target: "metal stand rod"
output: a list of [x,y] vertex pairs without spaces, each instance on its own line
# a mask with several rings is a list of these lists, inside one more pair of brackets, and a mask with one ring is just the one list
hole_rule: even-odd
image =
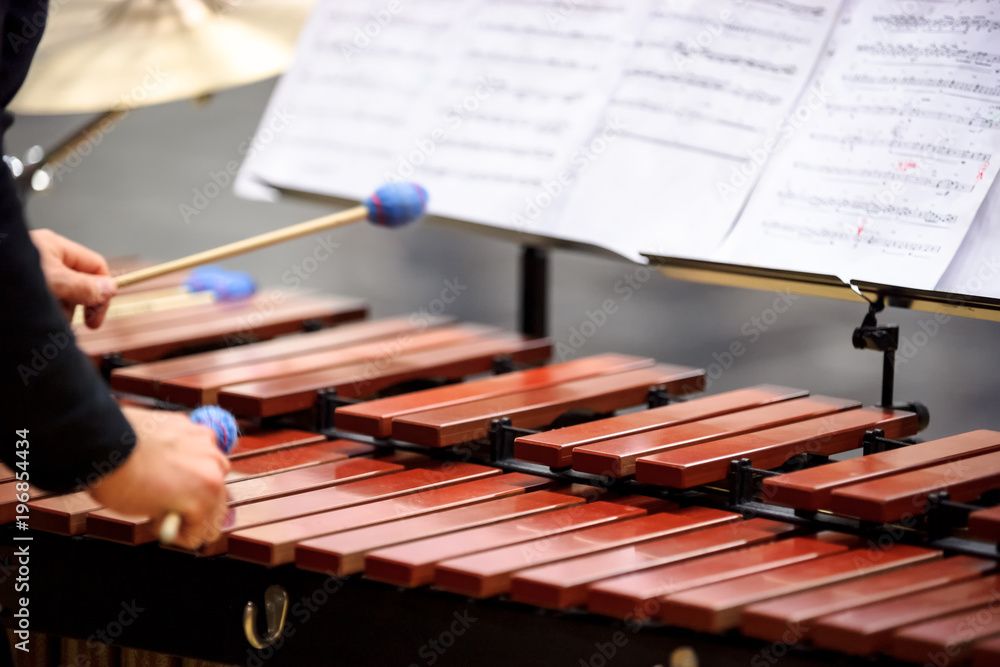
[[71,156],[75,151],[92,137],[108,131],[108,127],[127,114],[130,109],[122,107],[103,112],[69,136],[54,148],[42,156],[40,160],[33,163],[24,165],[24,171],[14,179],[22,196],[32,191],[32,180],[35,174],[44,169],[52,169]]
[[895,348],[883,350],[883,366],[881,396],[881,406],[888,408],[893,407],[894,403],[894,385],[895,363]]
[[520,310],[521,322],[520,326],[521,332],[528,336],[539,338],[548,335],[548,259],[546,249],[534,246],[524,246],[521,261],[521,295]]

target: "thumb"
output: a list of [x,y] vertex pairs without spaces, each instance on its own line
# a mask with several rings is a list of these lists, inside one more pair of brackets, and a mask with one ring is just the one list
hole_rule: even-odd
[[115,282],[107,276],[96,276],[67,269],[59,272],[57,280],[56,296],[62,300],[76,305],[91,306],[98,306],[107,302],[116,292]]

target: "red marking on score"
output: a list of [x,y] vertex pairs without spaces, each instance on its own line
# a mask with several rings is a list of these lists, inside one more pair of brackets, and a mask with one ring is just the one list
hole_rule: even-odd
[[984,162],[980,169],[979,174],[978,172],[977,180],[983,180],[985,172],[990,166],[990,162]]
[[916,162],[907,162],[899,161],[897,167],[898,171],[906,172],[910,169],[916,169]]

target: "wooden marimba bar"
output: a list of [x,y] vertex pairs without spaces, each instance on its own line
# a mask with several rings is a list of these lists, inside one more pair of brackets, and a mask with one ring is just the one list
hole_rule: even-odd
[[[1000,535],[1000,512],[986,505],[1000,474],[1000,434],[984,430],[897,448],[920,428],[916,414],[769,385],[633,409],[658,396],[685,397],[704,388],[703,371],[625,355],[605,354],[534,368],[550,354],[550,343],[444,319],[399,318],[362,322],[116,369],[110,376],[113,389],[186,407],[215,402],[243,418],[244,436],[231,456],[230,509],[221,539],[193,555],[155,546],[151,520],[105,511],[85,493],[55,496],[38,493],[28,505],[33,529],[72,538],[73,548],[135,554],[168,561],[179,571],[210,568],[222,580],[228,567],[248,581],[337,581],[336,608],[376,619],[382,606],[395,608],[417,628],[442,609],[465,605],[506,625],[561,636],[564,647],[537,648],[541,635],[513,636],[491,648],[431,649],[435,664],[504,663],[556,655],[567,664],[590,664],[655,655],[664,663],[679,646],[690,643],[706,664],[773,664],[849,664],[854,655],[873,665],[893,659],[915,663],[992,665],[1000,652],[1000,621],[993,618],[1000,587],[995,554]],[[303,637],[335,630],[343,664],[410,664],[393,642],[364,642],[365,630],[334,613],[324,624],[317,610],[298,626],[300,638],[259,627],[250,634],[261,647],[205,656],[245,661],[281,644],[267,664],[300,664],[303,655],[330,655]],[[890,449],[839,462],[824,461],[865,444]],[[13,496],[0,496],[0,519],[13,520]],[[592,642],[595,627],[608,629],[611,642]],[[969,524],[941,526],[942,512]],[[371,608],[362,610],[357,595],[370,595]],[[320,416],[322,433],[291,426],[314,425]]]

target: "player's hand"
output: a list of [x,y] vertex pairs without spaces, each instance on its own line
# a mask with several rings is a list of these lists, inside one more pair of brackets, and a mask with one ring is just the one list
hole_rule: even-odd
[[91,488],[90,493],[108,508],[127,514],[148,516],[156,520],[155,530],[159,533],[159,524],[168,513],[177,511],[183,522],[175,544],[191,549],[218,539],[226,510],[227,497],[223,480],[229,469],[229,462],[216,445],[214,431],[208,427],[192,423],[185,414],[123,407],[123,412],[135,431],[137,438],[135,447],[124,464]]
[[79,305],[85,306],[85,323],[90,328],[97,328],[102,324],[111,298],[117,290],[115,283],[111,278],[107,263],[101,255],[81,245],[67,239],[47,229],[31,231],[31,237],[41,256],[41,266],[49,289],[60,303],[65,316],[71,321],[75,307]]

